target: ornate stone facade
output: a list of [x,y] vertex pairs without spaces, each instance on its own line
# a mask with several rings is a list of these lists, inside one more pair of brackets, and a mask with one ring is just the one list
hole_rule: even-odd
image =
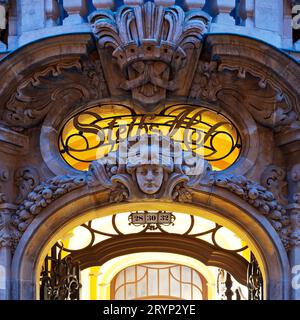
[[[299,162],[300,66],[297,62],[273,47],[253,39],[232,35],[206,34],[210,26],[211,17],[197,7],[189,11],[177,6],[148,2],[142,5],[126,5],[115,12],[103,7],[90,16],[91,29],[85,34],[60,35],[29,44],[0,61],[0,121],[0,145],[1,159],[0,182],[0,258],[9,252],[11,259],[5,261],[5,268],[15,272],[10,279],[17,282],[24,277],[30,284],[31,291],[20,281],[16,291],[7,288],[5,298],[20,299],[35,299],[36,268],[41,251],[66,223],[87,215],[87,211],[119,206],[127,209],[137,205],[185,207],[190,210],[206,209],[213,217],[228,221],[247,236],[266,273],[266,296],[271,299],[296,299],[299,295],[289,285],[290,265],[295,265],[300,261],[299,232],[300,175]],[[63,161],[59,153],[59,134],[67,119],[75,113],[92,105],[107,103],[113,111],[114,103],[129,105],[135,113],[160,116],[168,105],[182,102],[209,108],[228,117],[241,133],[240,156],[228,169],[217,172],[212,170],[212,165],[199,156],[192,158],[182,156],[187,151],[172,141],[172,157],[160,148],[155,154],[154,164],[126,145],[129,155],[122,159],[115,149],[108,156],[93,162],[88,171],[77,171]],[[82,8],[68,8],[71,22],[81,18]],[[47,7],[47,22],[55,20],[57,8]],[[93,133],[96,129],[96,121],[85,127]],[[176,163],[176,155],[183,159],[180,163]],[[199,120],[196,116],[191,120],[192,124]],[[181,126],[187,125],[182,116]]]

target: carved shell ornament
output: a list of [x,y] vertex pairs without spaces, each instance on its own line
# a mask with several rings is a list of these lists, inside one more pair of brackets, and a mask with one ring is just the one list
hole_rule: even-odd
[[185,13],[180,6],[165,7],[157,5],[152,2],[147,2],[140,6],[123,6],[115,13],[110,10],[96,10],[89,18],[93,32],[98,41],[98,46],[100,50],[111,47],[113,51],[112,55],[116,60],[124,79],[120,86],[124,90],[131,90],[133,98],[144,104],[154,104],[165,98],[167,90],[174,91],[178,86],[177,79],[178,73],[186,64],[188,50],[198,50],[202,43],[202,37],[207,31],[211,17],[201,10],[191,10]]

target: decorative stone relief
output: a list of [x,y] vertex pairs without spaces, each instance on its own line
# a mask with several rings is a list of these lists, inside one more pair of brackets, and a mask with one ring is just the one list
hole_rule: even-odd
[[103,98],[107,96],[107,90],[99,60],[86,59],[88,60],[61,62],[47,67],[29,77],[19,85],[5,105],[2,117],[8,125],[20,131],[25,128],[29,128],[39,123],[54,105],[60,103],[64,104],[68,103],[71,105],[78,104],[95,99]]
[[[143,135],[136,143],[120,145],[118,152],[111,152],[105,157],[92,163],[88,172],[82,173],[77,176],[59,176],[43,182],[34,188],[19,206],[13,218],[13,223],[20,232],[24,232],[33,219],[48,205],[65,194],[79,188],[86,186],[91,189],[109,190],[110,194],[109,201],[114,203],[144,199],[144,201],[155,201],[160,200],[169,201],[192,202],[194,193],[200,190],[202,186],[210,187],[214,186],[225,189],[241,198],[255,208],[262,215],[268,219],[281,238],[284,245],[288,250],[290,242],[289,236],[291,232],[289,217],[286,213],[285,207],[278,202],[273,193],[258,183],[250,180],[243,176],[237,176],[211,171],[211,167],[207,162],[189,154],[184,155],[180,145],[173,142],[166,149],[166,137],[151,136],[151,144],[149,144],[149,135]],[[278,175],[282,178],[284,173],[275,171],[270,182],[267,178],[267,185],[272,189]],[[154,148],[153,152],[149,151],[150,146]]]
[[16,170],[15,175],[15,183],[19,190],[18,195],[15,201],[15,203],[19,204],[25,199],[29,192],[33,190],[39,183],[39,176],[37,170],[31,167],[23,167]]
[[300,246],[300,230],[297,230],[293,231],[290,235],[290,245],[293,246]]
[[300,246],[300,164],[297,164],[292,167],[290,174],[291,186],[291,200],[290,198],[291,203],[288,205],[292,224],[292,231],[290,235],[290,242],[293,247]]
[[2,167],[4,168],[0,168],[0,181],[4,182],[8,181],[9,177],[9,172],[8,168]]
[[291,171],[291,179],[295,186],[292,198],[293,202],[297,204],[300,204],[300,168],[300,164],[298,164],[293,167]]
[[208,100],[213,102],[217,101],[230,107],[237,103],[246,108],[251,114],[257,122],[264,126],[280,130],[283,126],[288,126],[297,120],[296,114],[293,109],[292,105],[288,98],[276,84],[271,81],[266,79],[264,75],[252,70],[226,64],[224,64],[216,58],[216,61],[199,61],[197,70],[189,94],[191,98]]
[[284,207],[278,203],[273,194],[265,188],[256,182],[250,180],[243,176],[226,175],[222,174],[217,174],[214,180],[213,184],[219,187],[224,188],[237,195],[254,207],[263,215],[268,219],[274,228],[279,234],[284,245],[288,249],[289,247],[290,220]]
[[5,203],[7,200],[6,194],[2,192],[2,188],[0,185],[0,204]]
[[23,232],[28,226],[34,218],[36,216],[40,213],[42,209],[46,207],[51,203],[65,194],[83,186],[86,184],[86,175],[76,176],[58,176],[44,182],[35,187],[28,195],[25,200],[21,203],[16,211],[16,213],[13,217],[13,223],[19,230]]
[[[0,181],[5,182],[7,182],[9,178],[9,172],[7,168],[3,167],[1,168],[0,169]],[[0,184],[0,204],[5,203],[7,200],[6,194],[2,192],[2,187]]]
[[9,210],[5,208],[5,209],[0,208],[0,248],[3,247],[9,247],[13,249],[16,248],[17,245],[21,236],[21,234],[12,224],[11,218],[12,214],[13,213]]
[[292,168],[290,172],[290,186],[289,184],[291,196],[290,202],[291,202],[288,206],[291,221],[292,227],[292,231],[290,235],[290,242],[291,246],[296,247],[300,246],[300,164],[295,164]]
[[267,190],[271,191],[280,204],[285,206],[288,204],[288,200],[286,196],[286,190],[287,186],[286,175],[285,170],[279,167],[274,165],[269,165],[264,171],[261,177],[261,183]]
[[[152,2],[146,2],[145,4],[134,6],[123,6],[115,13],[110,10],[97,10],[89,17],[92,29],[98,41],[98,46],[100,51],[111,47],[113,51],[112,55],[116,60],[123,79],[120,84],[121,89],[132,92],[132,97],[137,100],[143,105],[149,105],[157,103],[166,97],[166,92],[175,90],[185,82],[180,77],[179,73],[185,66],[187,59],[193,64],[195,60],[190,60],[193,49],[198,52],[196,59],[199,55],[202,44],[202,36],[206,33],[209,26],[210,18],[206,13],[200,10],[192,10],[185,13],[180,6],[165,7],[157,5]],[[102,51],[99,56],[106,55]],[[104,68],[109,67],[104,63]]]

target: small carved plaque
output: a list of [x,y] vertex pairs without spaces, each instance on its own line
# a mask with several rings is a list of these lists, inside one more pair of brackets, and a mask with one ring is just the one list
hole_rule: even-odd
[[139,226],[146,225],[152,225],[152,224],[168,226],[169,225],[173,225],[176,218],[175,217],[171,212],[160,211],[154,212],[142,211],[144,212],[134,212],[129,215],[128,219],[129,221],[129,225]]

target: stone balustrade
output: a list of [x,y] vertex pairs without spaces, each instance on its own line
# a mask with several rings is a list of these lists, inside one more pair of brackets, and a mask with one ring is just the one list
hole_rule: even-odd
[[[29,42],[45,37],[60,34],[74,32],[89,32],[90,28],[87,22],[87,18],[94,10],[101,9],[110,9],[114,10],[123,5],[138,5],[144,2],[144,0],[17,0],[8,1],[6,0],[0,0],[0,6],[3,2],[7,7],[8,13],[8,50],[14,49]],[[210,32],[217,33],[222,32],[243,34],[259,38],[281,48],[292,50],[296,48],[292,42],[291,17],[291,4],[289,0],[262,0],[258,1],[252,0],[154,0],[155,3],[164,6],[180,5],[187,9],[201,8],[213,17],[213,21]],[[0,52],[7,50],[1,38],[0,39]],[[4,34],[3,29],[1,34]]]

